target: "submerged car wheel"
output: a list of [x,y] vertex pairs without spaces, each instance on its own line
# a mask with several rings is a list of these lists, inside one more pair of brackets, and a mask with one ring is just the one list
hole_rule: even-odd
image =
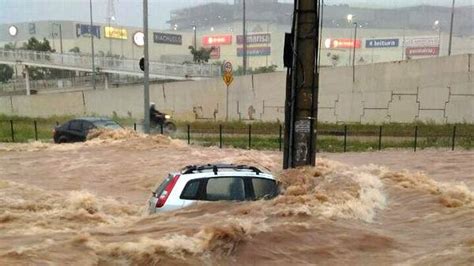
[[63,143],[67,143],[68,141],[67,137],[63,136],[59,137],[59,138],[57,143],[62,144]]

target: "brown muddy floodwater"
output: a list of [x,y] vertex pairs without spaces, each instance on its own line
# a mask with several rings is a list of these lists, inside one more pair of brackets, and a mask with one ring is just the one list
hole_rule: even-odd
[[[393,151],[319,155],[317,167],[281,172],[281,153],[276,152],[210,148],[192,146],[160,136],[146,137],[129,132],[102,135],[85,143],[56,145],[44,143],[14,144],[0,144],[0,265],[262,265],[305,265],[310,264],[335,265],[384,265],[391,264],[414,265],[474,265],[474,152],[430,150],[415,153],[407,151]],[[187,164],[218,162],[254,164],[271,170],[282,181],[283,194],[273,200],[242,203],[219,202],[199,204],[179,211],[148,216],[145,210],[146,201],[155,187],[169,171],[178,170]]]

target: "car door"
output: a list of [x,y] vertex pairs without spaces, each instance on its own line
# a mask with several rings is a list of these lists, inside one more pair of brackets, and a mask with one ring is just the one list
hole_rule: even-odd
[[68,133],[68,137],[70,141],[75,142],[81,141],[85,141],[85,135],[83,131],[83,124],[81,120],[72,120],[69,124]]

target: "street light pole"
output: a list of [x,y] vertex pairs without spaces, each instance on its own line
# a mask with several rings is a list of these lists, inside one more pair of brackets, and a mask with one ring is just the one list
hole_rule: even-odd
[[355,82],[355,58],[356,58],[355,54],[357,34],[358,23],[356,21],[354,24],[355,28],[354,32],[353,49],[352,67],[353,73],[353,82]]
[[449,41],[448,52],[448,56],[452,55],[451,54],[452,48],[452,35],[453,31],[454,15],[455,0],[453,0],[452,5],[451,13],[450,30]]
[[149,81],[149,58],[148,35],[148,0],[143,0],[143,21],[144,43],[144,132],[148,135],[150,132],[150,116]]
[[95,70],[95,64],[94,59],[95,55],[94,48],[94,42],[93,25],[93,21],[92,4],[92,0],[90,0],[90,27],[89,31],[91,38],[91,49],[92,67],[92,82],[94,91],[96,89]]
[[61,24],[57,24],[59,25],[59,29],[60,45],[60,51],[62,55],[63,53],[63,46],[62,31],[62,26]]
[[241,1],[243,2],[243,72],[244,76],[246,74],[247,66],[247,49],[246,30],[246,2],[245,0]]
[[197,29],[196,25],[193,25],[193,31],[194,35],[193,44],[195,51],[197,48],[197,44],[196,33]]

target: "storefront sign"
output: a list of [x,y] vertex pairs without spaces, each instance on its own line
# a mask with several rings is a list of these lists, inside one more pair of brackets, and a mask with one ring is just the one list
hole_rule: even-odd
[[176,45],[182,45],[182,35],[165,33],[156,32],[154,33],[153,34],[153,38],[155,43],[160,43]]
[[[251,47],[247,48],[247,56],[267,56],[271,54],[271,47]],[[243,55],[243,48],[237,48],[237,56],[242,57]]]
[[202,44],[206,46],[221,45],[228,45],[232,44],[232,35],[215,35],[213,36],[203,36],[202,39]]
[[334,49],[341,48],[355,48],[361,48],[361,41],[357,39],[358,40],[350,39],[326,39],[325,43],[325,47],[328,48],[336,48]]
[[399,47],[399,39],[367,39],[365,45],[366,48],[388,48]]
[[439,47],[409,47],[407,48],[406,49],[406,55],[409,56],[435,56],[439,54]]
[[[250,34],[246,36],[247,42],[247,44],[266,44],[271,43],[271,35],[268,33],[264,33],[266,34]],[[243,43],[243,35],[238,35],[236,36],[237,44],[242,45]]]
[[218,47],[212,47],[212,50],[210,54],[210,59],[219,59],[220,57],[220,47],[216,46]]
[[405,47],[437,47],[439,43],[439,37],[437,36],[425,36],[421,37],[406,37],[404,44]]
[[123,28],[105,27],[105,38],[119,39],[123,40],[127,40],[128,38],[128,34],[127,30]]
[[100,26],[98,26],[92,25],[92,29],[91,30],[91,25],[87,24],[76,24],[76,36],[78,37],[82,36],[86,37],[90,37],[90,34],[93,34],[96,38],[101,39]]

